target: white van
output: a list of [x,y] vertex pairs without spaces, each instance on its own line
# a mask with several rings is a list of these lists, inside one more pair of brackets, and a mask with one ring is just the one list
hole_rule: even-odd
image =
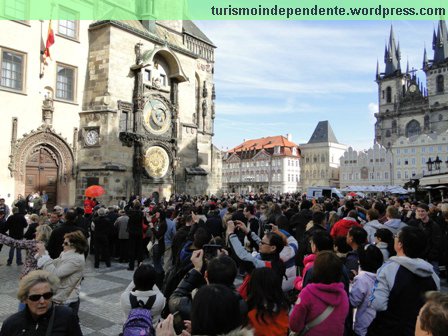
[[342,199],[344,197],[340,191],[336,188],[330,187],[308,187],[307,192],[307,198],[316,198],[316,199],[321,197],[330,198],[337,197]]

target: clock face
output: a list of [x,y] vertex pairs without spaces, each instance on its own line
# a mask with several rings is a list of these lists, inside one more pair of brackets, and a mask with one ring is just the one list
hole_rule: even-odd
[[157,146],[153,146],[146,151],[144,161],[144,165],[147,170],[149,175],[154,178],[161,178],[166,175],[169,167],[169,158],[168,154],[164,148]]
[[155,98],[151,98],[146,104],[143,111],[144,123],[145,128],[150,132],[154,134],[158,135],[166,133],[169,129],[171,125],[171,112],[163,101],[159,99]]
[[409,90],[412,94],[413,93],[417,90],[417,88],[415,84],[411,84],[413,85],[410,85]]
[[85,135],[85,141],[86,145],[91,146],[98,144],[99,139],[99,135],[98,130],[94,129],[90,129],[92,130],[88,130]]

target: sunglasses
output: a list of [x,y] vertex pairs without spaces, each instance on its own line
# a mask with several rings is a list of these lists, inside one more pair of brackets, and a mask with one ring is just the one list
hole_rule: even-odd
[[261,245],[271,245],[271,244],[261,241],[258,243]]
[[29,295],[28,298],[31,301],[36,302],[40,300],[42,298],[44,298],[44,300],[48,300],[52,298],[53,294],[52,292],[48,292],[41,294],[37,294]]

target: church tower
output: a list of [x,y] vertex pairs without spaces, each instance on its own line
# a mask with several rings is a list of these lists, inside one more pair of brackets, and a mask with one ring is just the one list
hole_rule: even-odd
[[429,107],[430,105],[431,111],[429,118],[429,128],[434,131],[439,132],[447,128],[445,122],[447,119],[446,112],[444,112],[448,106],[448,35],[446,22],[440,19],[437,30],[433,32],[433,37],[432,48],[434,52],[432,60],[428,60],[425,49],[423,63],[423,70],[426,74],[426,84],[428,91]]
[[419,133],[424,117],[427,101],[423,86],[415,74],[416,70],[410,70],[408,63],[405,72],[402,72],[400,63],[401,59],[400,47],[395,38],[393,27],[391,27],[389,39],[388,43],[385,48],[384,63],[385,61],[385,70],[382,74],[377,63],[376,81],[378,84],[378,98],[379,112],[375,114],[377,121],[375,125],[375,141],[385,147],[390,148],[396,139],[402,135],[411,136]]

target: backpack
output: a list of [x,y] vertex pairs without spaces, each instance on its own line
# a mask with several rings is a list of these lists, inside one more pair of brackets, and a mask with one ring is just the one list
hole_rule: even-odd
[[152,316],[151,309],[153,305],[156,300],[156,295],[150,296],[145,304],[135,296],[130,293],[129,297],[131,305],[131,310],[125,323],[123,326],[123,336],[155,336],[155,331],[152,322]]

